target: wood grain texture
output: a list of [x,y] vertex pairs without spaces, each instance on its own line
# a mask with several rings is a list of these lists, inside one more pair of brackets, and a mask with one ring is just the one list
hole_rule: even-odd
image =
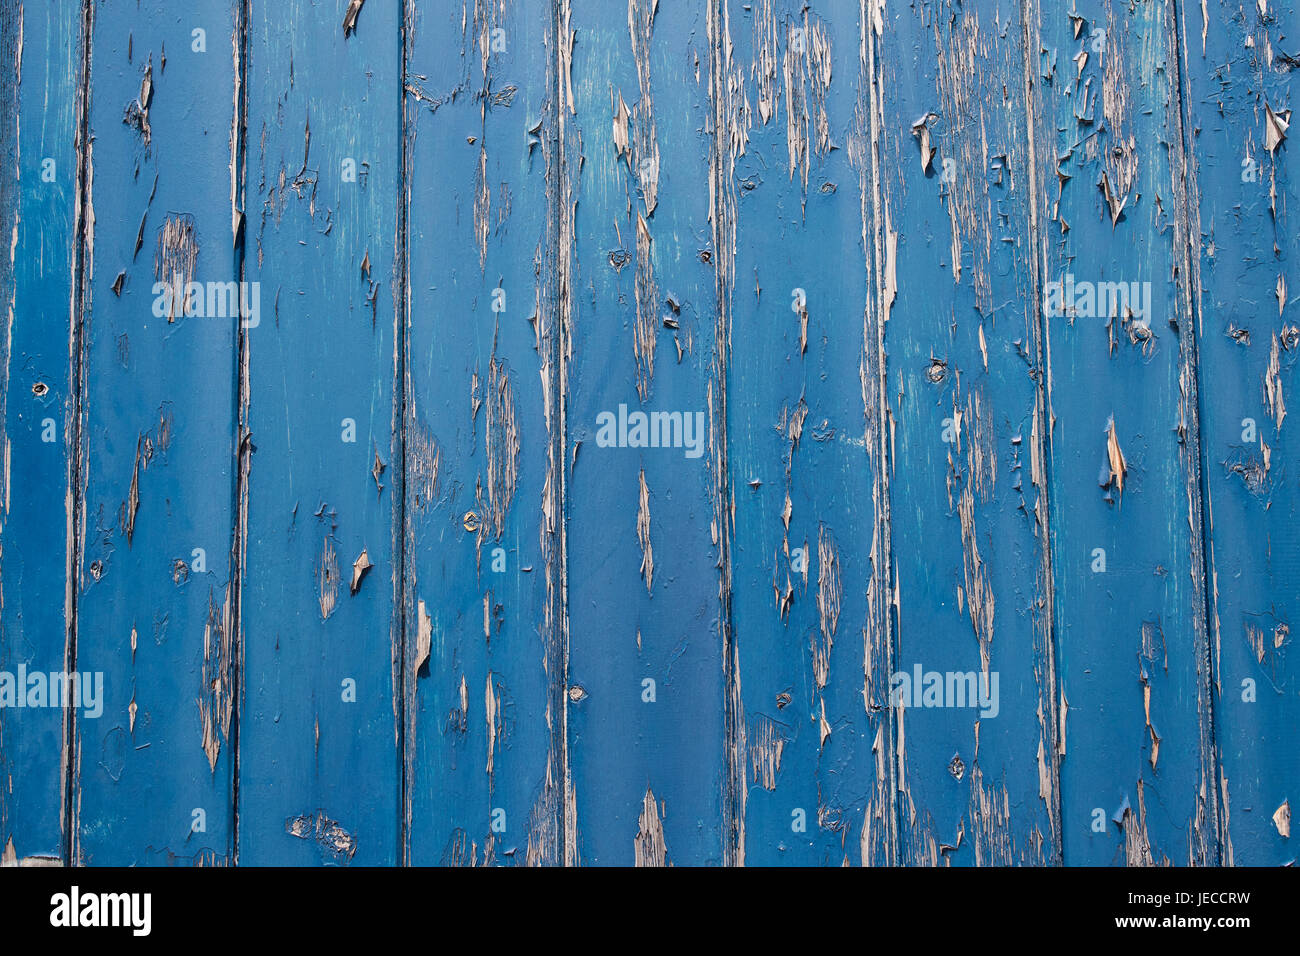
[[869,83],[857,30],[859,10],[835,7],[826,20],[796,4],[727,5],[732,74],[743,86],[750,109],[723,128],[737,146],[729,160],[730,190],[736,198],[735,233],[719,255],[734,257],[734,285],[728,290],[730,381],[727,409],[728,460],[735,503],[735,532],[732,619],[740,662],[736,674],[744,709],[739,740],[744,774],[742,859],[753,865],[884,863],[892,851],[888,693],[883,593],[875,576],[887,559],[880,542],[877,444],[880,410],[868,305],[873,237],[869,228],[870,136],[862,88]]

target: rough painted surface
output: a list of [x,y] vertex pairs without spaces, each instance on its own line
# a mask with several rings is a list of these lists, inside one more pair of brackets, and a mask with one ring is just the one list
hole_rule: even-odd
[[[884,560],[876,525],[879,418],[876,319],[867,315],[874,237],[868,195],[871,139],[866,105],[858,98],[866,68],[852,8],[837,9],[826,18],[799,5],[765,2],[748,9],[729,3],[723,32],[735,45],[723,81],[734,80],[751,106],[725,118],[724,188],[735,208],[732,234],[723,237],[718,254],[735,279],[725,291],[729,321],[728,461],[735,505],[732,615],[743,709],[738,725],[745,793],[739,808],[742,859],[752,865],[886,863],[892,842],[889,801],[889,749],[883,615],[887,597],[873,573]],[[770,229],[773,246],[746,240]],[[825,260],[828,247],[840,250],[833,268]]]
[[998,695],[998,706],[930,708],[915,687],[910,708],[895,709],[899,781],[900,853],[902,862],[971,864],[1052,863],[1059,858],[1054,675],[1044,576],[1047,493],[1041,460],[1045,431],[1039,388],[1041,360],[1032,238],[1022,12],[1016,3],[948,4],[887,12],[878,41],[880,105],[884,118],[879,169],[885,240],[898,248],[888,267],[898,288],[885,332],[892,450],[890,488],[896,566],[897,671],[972,673]]
[[[1030,0],[581,2],[206,0],[179,13],[158,2],[25,3],[0,12],[2,154],[0,300],[7,320],[0,365],[0,863],[9,864],[875,865],[1284,864],[1294,860],[1289,821],[1300,781],[1293,643],[1300,550],[1296,453],[1287,414],[1299,341],[1290,133],[1299,38],[1294,0]],[[16,704],[18,669],[102,674],[101,711]]]
[[1300,620],[1300,531],[1300,445],[1285,405],[1294,395],[1300,322],[1297,310],[1300,190],[1295,173],[1295,139],[1286,137],[1292,109],[1297,106],[1295,74],[1300,65],[1300,6],[1291,0],[1241,4],[1209,0],[1199,8],[1181,10],[1183,104],[1189,198],[1189,267],[1200,398],[1204,520],[1217,768],[1209,783],[1217,793],[1223,864],[1283,864],[1297,859],[1288,818],[1300,788],[1300,751],[1292,739],[1300,717],[1300,691],[1294,633]]
[[[81,11],[73,4],[25,8],[8,4],[0,15],[0,59],[13,66],[0,103],[6,173],[0,183],[0,233],[5,239],[0,261],[0,313],[4,316],[0,456],[0,670],[15,673],[20,666],[46,671],[66,669],[71,649],[74,571],[70,564],[76,499],[73,493],[76,384],[75,285],[81,247],[78,240],[84,36]],[[0,710],[0,853],[16,862],[65,857],[68,817],[65,801],[69,726],[63,711]]]
[[[1087,864],[1214,863],[1218,854],[1200,526],[1201,499],[1195,450],[1198,429],[1185,253],[1187,231],[1180,163],[1182,123],[1178,108],[1175,25],[1170,7],[1160,4],[1119,5],[1079,3],[1071,14],[1043,6],[1038,43],[1044,51],[1033,79],[1038,93],[1036,176],[1042,281],[1061,284],[1060,307],[1044,318],[1047,395],[1052,426],[1046,454],[1051,475],[1055,614],[1063,727],[1061,779],[1066,860]],[[1095,832],[1091,817],[1101,812],[1106,831]]]
[[[570,861],[593,865],[716,865],[723,861],[724,752],[721,611],[710,446],[720,425],[711,418],[710,400],[720,389],[714,330],[716,320],[709,212],[709,48],[704,9],[630,0],[625,20],[575,3],[563,22],[580,37],[566,71],[560,117],[564,130],[559,146],[563,188],[574,213],[561,226],[564,409],[567,425],[565,467],[569,663],[568,745],[573,806]],[[647,417],[647,441],[659,447],[633,447],[637,412]]]
[[[89,68],[94,76],[88,102],[84,195],[84,266],[81,276],[76,638],[76,670],[104,674],[103,714],[93,719],[73,711],[71,828],[73,860],[89,864],[208,863],[229,861],[232,847],[233,594],[230,567],[233,532],[234,323],[211,315],[206,284],[236,278],[228,207],[236,67],[226,54],[235,24],[230,5],[211,1],[182,17],[158,4],[95,7],[91,21]],[[190,19],[206,28],[212,55],[190,52]],[[184,287],[201,282],[202,293],[160,297],[158,283]]]
[[406,231],[410,267],[406,280],[406,651],[402,677],[405,700],[405,848],[413,865],[537,864],[559,861],[563,714],[557,618],[562,586],[557,547],[560,513],[550,482],[560,449],[551,441],[559,427],[547,402],[558,382],[548,193],[554,122],[553,64],[542,41],[553,28],[544,5],[471,4],[456,31],[448,32],[445,15],[409,4],[406,25]]
[[361,13],[350,32],[317,5],[257,1],[246,8],[243,168],[236,204],[243,217],[243,276],[262,285],[260,322],[247,321],[240,339],[241,584],[238,862],[393,864],[399,859],[400,619],[400,501],[402,490],[397,393],[397,192],[402,170],[399,10],[377,4]]

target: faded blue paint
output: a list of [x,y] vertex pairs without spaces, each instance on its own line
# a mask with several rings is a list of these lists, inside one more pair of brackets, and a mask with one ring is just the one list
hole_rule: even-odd
[[[988,707],[931,707],[915,687],[911,706],[895,712],[899,757],[899,854],[902,863],[971,865],[1058,862],[1055,696],[1044,573],[1047,487],[1034,462],[1046,437],[1038,385],[1042,360],[1035,292],[1024,63],[1025,37],[1019,3],[992,2],[975,6],[956,3],[887,10],[883,40],[876,44],[884,103],[884,136],[879,167],[885,229],[897,231],[897,295],[885,330],[891,439],[890,494],[897,600],[896,669],[907,674],[946,674],[973,674],[987,686]],[[934,155],[923,158],[926,128]]]

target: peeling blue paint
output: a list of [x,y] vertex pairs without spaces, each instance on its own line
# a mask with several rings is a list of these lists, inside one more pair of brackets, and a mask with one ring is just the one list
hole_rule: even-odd
[[1290,804],[1297,796],[1294,657],[1297,471],[1286,411],[1298,348],[1288,130],[1297,51],[1295,2],[928,2],[628,4],[611,13],[578,3],[365,4],[205,0],[180,13],[156,2],[27,3],[0,13],[5,175],[0,181],[3,471],[0,529],[0,675],[38,670],[103,675],[103,710],[0,706],[0,852],[7,863],[389,865],[1269,865],[1290,863]]

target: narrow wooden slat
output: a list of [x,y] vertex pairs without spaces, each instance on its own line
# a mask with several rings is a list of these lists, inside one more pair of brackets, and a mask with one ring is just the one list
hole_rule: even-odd
[[254,1],[248,24],[246,278],[260,283],[261,321],[244,335],[244,420],[249,433],[241,631],[244,664],[239,741],[239,862],[245,864],[392,864],[399,858],[400,700],[400,405],[395,388],[401,332],[395,262],[401,163],[401,9],[371,2],[345,21],[345,5]]
[[[710,50],[706,3],[656,6],[653,0],[634,0],[613,17],[603,8],[560,0],[558,28],[562,186],[560,201],[560,311],[563,335],[563,404],[569,442],[562,463],[566,493],[568,626],[568,748],[573,797],[570,858],[584,864],[693,865],[722,862],[726,783],[719,540],[723,529],[715,483],[722,424],[711,412],[723,386],[716,343],[715,251],[710,234]],[[638,446],[635,415],[673,415],[667,440]]]
[[809,10],[805,4],[766,1],[727,5],[727,28],[734,48],[725,77],[743,88],[749,109],[728,117],[720,139],[735,144],[728,159],[736,227],[720,256],[734,257],[727,408],[728,462],[735,503],[732,613],[743,707],[743,862],[752,865],[886,864],[893,856],[892,773],[888,705],[887,546],[882,533],[878,315],[873,302],[875,239],[869,72],[859,10],[846,4]]
[[[236,17],[229,3],[207,1],[181,13],[161,3],[99,5],[92,32],[86,212],[80,466],[81,486],[76,670],[104,675],[103,715],[76,721],[72,807],[76,863],[132,865],[229,862],[233,843],[231,723],[234,663],[230,563],[234,522],[234,374],[238,301],[227,298],[235,275],[230,195],[234,154],[236,73],[230,52]],[[179,296],[166,293],[176,284],[199,283]]]
[[1292,864],[1297,857],[1289,820],[1300,794],[1300,752],[1293,739],[1300,712],[1295,630],[1300,623],[1300,490],[1300,443],[1285,405],[1293,400],[1300,339],[1300,315],[1297,311],[1300,187],[1297,183],[1294,130],[1283,136],[1297,102],[1296,68],[1300,49],[1300,8],[1293,0],[1241,3],[1208,0],[1203,4],[1182,3],[1179,24],[1184,75],[1186,143],[1190,155],[1191,287],[1196,290],[1194,327],[1199,373],[1211,635],[1219,775],[1208,783],[1219,794],[1223,864],[1256,865]]
[[474,4],[445,3],[422,7],[407,4],[406,118],[409,303],[407,314],[406,546],[409,580],[404,671],[407,852],[412,865],[539,864],[560,862],[562,662],[557,614],[563,586],[556,554],[559,522],[547,480],[560,448],[550,438],[558,431],[553,216],[554,55],[542,41],[553,29],[551,12],[544,3]]
[[1048,430],[1039,387],[1043,359],[1037,333],[1029,142],[1026,131],[1025,32],[1019,2],[993,0],[981,4],[870,5],[881,138],[878,169],[888,364],[891,528],[896,575],[896,693],[900,862],[910,865],[1053,863],[1059,861],[1056,700],[1046,537],[1048,516],[1042,449]]
[[25,672],[65,671],[70,651],[73,576],[69,553],[75,512],[72,485],[76,356],[74,352],[75,278],[78,269],[79,141],[83,86],[83,19],[80,4],[8,4],[0,13],[0,58],[7,71],[0,108],[5,174],[0,183],[0,230],[9,252],[0,257],[0,306],[6,319],[0,355],[0,635],[0,689],[0,857],[5,863],[64,859],[68,713],[60,708],[18,709],[18,694],[27,702]]
[[1140,4],[1124,10],[1099,2],[1081,2],[1069,11],[1044,4],[1038,14],[1037,143],[1044,320],[1049,346],[1054,593],[1067,750],[1061,772],[1066,860],[1073,864],[1213,863],[1217,852],[1204,617],[1194,407],[1189,405],[1181,251],[1183,198],[1177,159],[1182,150],[1175,69],[1176,46],[1168,4]]

